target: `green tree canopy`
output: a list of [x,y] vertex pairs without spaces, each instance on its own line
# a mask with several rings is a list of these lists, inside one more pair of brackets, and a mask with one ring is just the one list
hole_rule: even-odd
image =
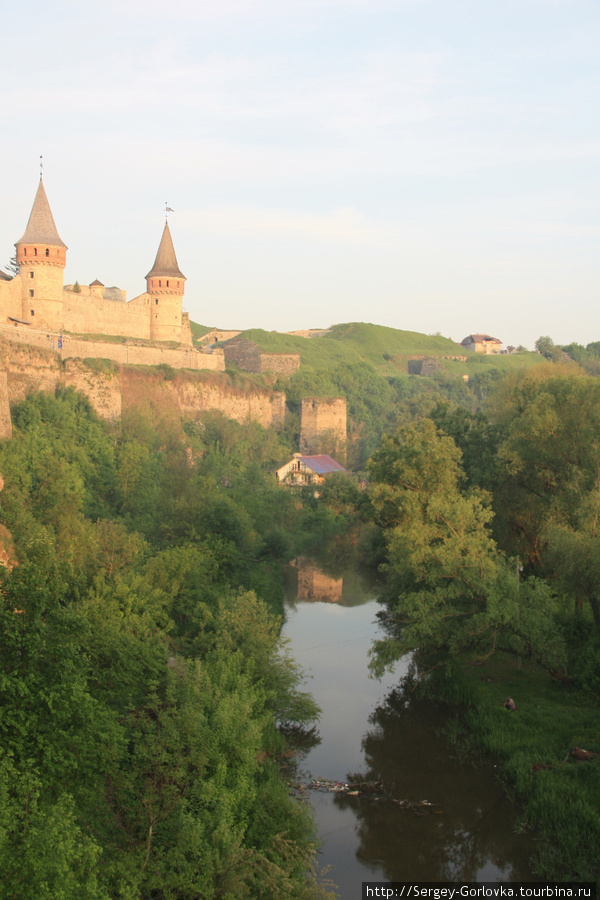
[[377,646],[374,657],[376,671],[400,653],[416,650],[435,652],[442,660],[471,649],[487,655],[499,647],[515,652],[525,652],[551,669],[562,662],[562,646],[553,624],[554,599],[544,585],[519,586],[512,563],[499,551],[492,536],[490,495],[478,488],[465,489],[460,452],[451,438],[439,433],[432,420],[425,419],[386,437],[368,465],[372,482],[372,501],[386,537],[387,565],[397,601],[394,606],[399,633],[391,640]]

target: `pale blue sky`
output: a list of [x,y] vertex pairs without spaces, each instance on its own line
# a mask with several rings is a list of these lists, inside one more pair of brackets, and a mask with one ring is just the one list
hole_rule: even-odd
[[341,321],[365,321],[461,339],[470,332],[486,331],[508,343],[531,346],[541,333],[560,343],[600,339],[599,172],[600,4],[595,0],[222,0],[218,2],[111,0],[94,4],[82,0],[30,1],[13,6],[3,19],[0,61],[0,195],[0,267],[5,265],[26,225],[37,183],[39,153],[44,154],[44,182],[60,235],[69,246],[66,281],[118,283],[131,298],[144,290],[163,226],[165,200],[174,210],[170,224],[180,266],[188,278],[185,304],[195,322],[223,327],[286,330],[326,326]]

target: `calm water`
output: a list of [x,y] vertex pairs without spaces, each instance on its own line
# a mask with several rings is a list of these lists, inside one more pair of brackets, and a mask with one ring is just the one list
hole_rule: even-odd
[[[440,804],[425,816],[400,808],[387,799],[371,799],[310,792],[320,836],[324,843],[319,864],[330,867],[329,875],[344,900],[360,898],[362,880],[439,880],[482,881],[533,880],[527,861],[534,850],[531,838],[514,834],[517,812],[508,801],[496,779],[493,765],[475,768],[457,761],[440,732],[446,713],[435,704],[413,699],[407,701],[397,687],[408,665],[400,661],[395,672],[379,682],[368,677],[368,650],[379,633],[376,616],[380,608],[370,592],[354,578],[330,584],[312,568],[301,571],[290,590],[284,634],[291,642],[292,654],[310,676],[307,686],[322,709],[319,731],[322,740],[299,763],[305,780],[313,777],[345,781],[348,772],[361,773],[365,780],[382,780],[394,798]],[[320,602],[320,593],[328,598]]]

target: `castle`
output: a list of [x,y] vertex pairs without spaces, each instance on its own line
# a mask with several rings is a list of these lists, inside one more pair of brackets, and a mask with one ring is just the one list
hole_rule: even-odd
[[88,286],[64,287],[63,282],[67,247],[58,234],[41,177],[25,233],[16,244],[19,273],[12,278],[0,271],[0,323],[60,333],[107,335],[161,342],[174,342],[180,346],[192,347],[192,338],[188,314],[183,312],[182,305],[186,278],[179,268],[168,223],[166,221],[154,264],[146,277],[146,291],[128,302],[120,291],[108,290],[97,279]]
[[[202,347],[194,347],[189,317],[182,307],[186,279],[179,267],[167,221],[164,228],[154,263],[146,278],[147,291],[127,302],[122,292],[96,281],[87,286],[63,286],[67,247],[58,234],[41,176],[25,233],[15,245],[19,273],[12,277],[0,271],[0,440],[11,435],[10,403],[24,398],[32,390],[54,391],[60,385],[74,388],[86,395],[99,414],[112,420],[120,416],[123,409],[143,402],[168,407],[190,417],[213,408],[240,422],[254,420],[265,426],[283,427],[286,411],[286,395],[265,385],[237,389],[226,381],[218,382],[208,373],[224,373],[227,362],[249,372],[291,375],[300,367],[300,354],[266,354],[250,341],[236,338],[239,332],[209,332]],[[346,400],[302,400],[301,442],[304,453],[330,451],[344,453],[346,440]],[[132,366],[158,366],[197,371],[166,382],[150,372],[142,378],[144,386],[140,394],[139,375]],[[100,371],[89,366],[91,359],[111,360],[117,367]],[[226,350],[211,345],[217,340],[225,341]]]

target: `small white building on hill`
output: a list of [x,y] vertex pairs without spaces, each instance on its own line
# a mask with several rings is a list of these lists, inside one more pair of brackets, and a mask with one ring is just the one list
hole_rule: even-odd
[[487,334],[470,334],[461,341],[461,345],[468,351],[485,354],[500,354],[501,350],[502,342],[498,339]]

